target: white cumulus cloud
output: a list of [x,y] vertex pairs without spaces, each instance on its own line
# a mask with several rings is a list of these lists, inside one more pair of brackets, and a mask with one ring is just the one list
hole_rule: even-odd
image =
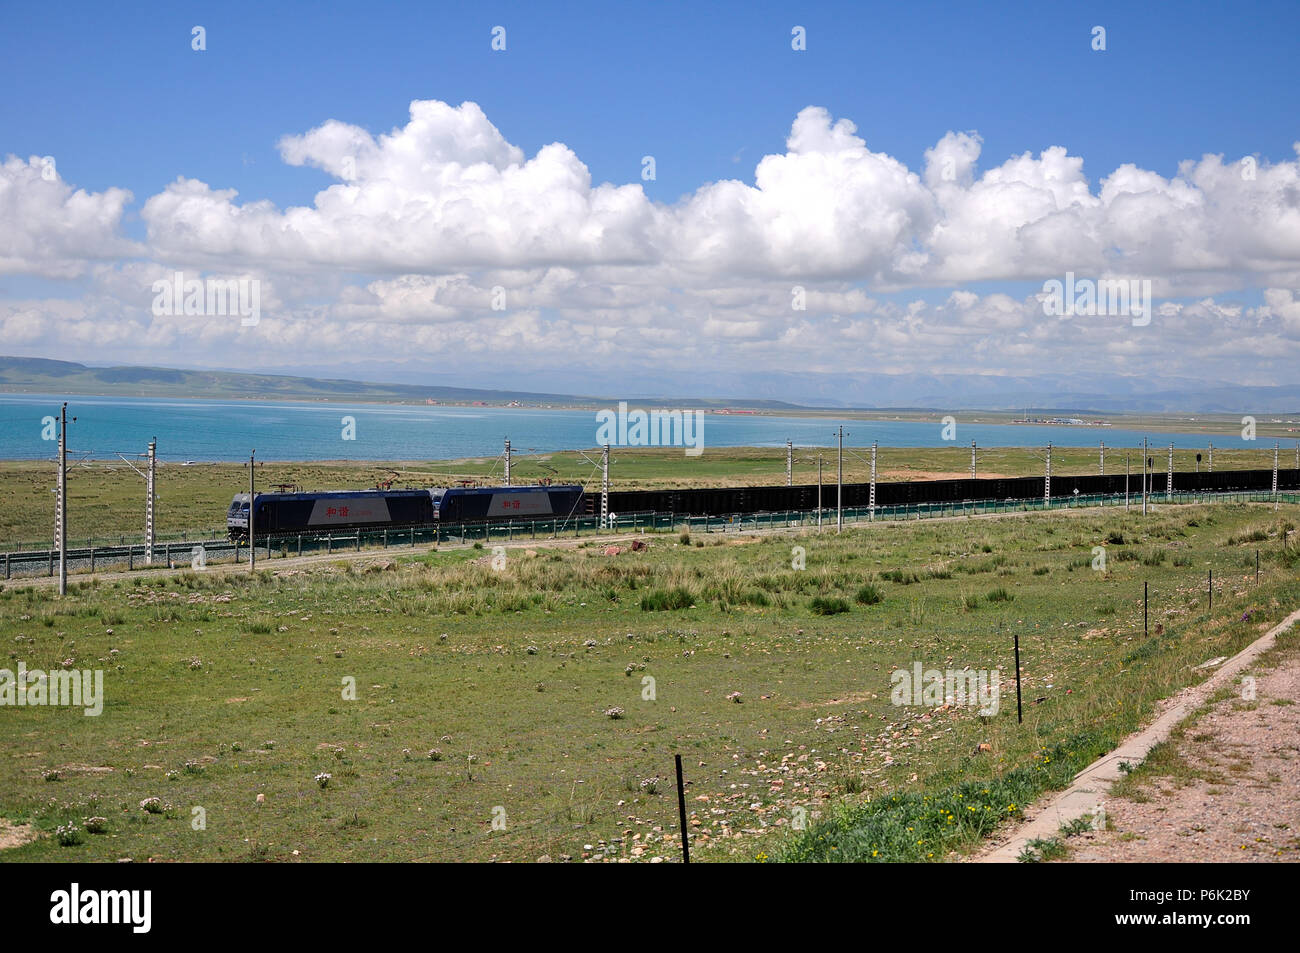
[[75,189],[62,180],[52,157],[30,157],[26,162],[10,154],[0,166],[0,273],[19,273],[61,278],[75,277],[85,272],[88,261],[133,255],[133,245],[119,234],[124,207],[133,199],[130,191],[113,187],[97,194]]

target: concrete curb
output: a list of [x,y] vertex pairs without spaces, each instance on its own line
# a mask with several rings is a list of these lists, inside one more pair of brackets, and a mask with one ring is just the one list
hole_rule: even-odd
[[1200,684],[1184,689],[1172,697],[1172,703],[1153,723],[1126,739],[1113,751],[1099,759],[1078,774],[1069,788],[1049,798],[1032,818],[1022,825],[1003,843],[971,859],[979,863],[1015,862],[1030,840],[1056,838],[1062,825],[1095,812],[1103,803],[1113,784],[1122,777],[1121,763],[1135,766],[1143,762],[1153,747],[1168,738],[1174,728],[1207,700],[1212,694],[1250,666],[1258,656],[1274,646],[1277,636],[1300,619],[1300,610],[1296,610],[1258,639],[1220,666],[1217,672]]

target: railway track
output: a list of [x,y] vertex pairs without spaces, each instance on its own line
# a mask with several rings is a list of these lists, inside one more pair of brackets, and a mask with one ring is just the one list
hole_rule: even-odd
[[[683,530],[708,533],[835,525],[835,506],[820,508],[692,514],[665,512],[617,513],[611,505],[611,518],[604,523],[596,515],[569,519],[522,520],[268,536],[257,540],[258,560],[355,552],[422,545],[494,543],[602,536],[612,533]],[[94,572],[104,569],[175,568],[237,563],[248,559],[247,542],[216,538],[156,543],[151,563],[144,543],[68,549],[68,572]],[[1053,498],[1050,508],[1042,498],[1000,500],[996,499],[844,506],[845,523],[958,517],[1045,511],[1050,509],[1126,505],[1125,494],[1071,494],[1067,498]],[[1279,502],[1300,503],[1300,491],[1288,488],[1286,492],[1227,490],[1148,494],[1152,503]],[[52,576],[58,571],[58,551],[52,550],[0,553],[4,579]],[[1130,505],[1140,506],[1140,495],[1129,494]]]

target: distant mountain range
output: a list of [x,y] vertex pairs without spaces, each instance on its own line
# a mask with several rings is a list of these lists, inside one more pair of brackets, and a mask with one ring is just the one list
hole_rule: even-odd
[[727,407],[774,411],[903,409],[1013,411],[1026,409],[1107,413],[1293,413],[1300,410],[1300,384],[1283,386],[1238,386],[1189,379],[1110,376],[1015,377],[967,374],[851,375],[753,372],[733,373],[650,368],[620,376],[622,394],[577,396],[560,391],[574,376],[563,369],[537,372],[529,381],[556,390],[522,391],[418,383],[429,375],[402,365],[354,365],[342,373],[389,377],[400,382],[378,383],[337,376],[339,368],[288,368],[254,374],[223,370],[195,370],[134,366],[95,367],[68,361],[0,356],[0,392],[168,397],[271,399],[423,403],[428,400],[449,403],[519,404],[523,406],[610,406],[619,399],[705,409]]
[[0,357],[0,390],[8,392],[97,394],[121,396],[386,401],[421,402],[430,399],[458,402],[482,401],[496,403],[516,400],[534,402],[568,402],[574,399],[563,395],[529,394],[507,391],[376,383],[294,376],[132,366],[91,367],[77,363],[35,358]]
[[[1300,412],[1300,384],[1284,386],[1237,385],[1220,381],[1153,375],[1140,376],[1080,374],[1013,376],[986,374],[830,374],[787,371],[735,371],[689,365],[620,369],[617,375],[620,396],[684,404],[679,395],[691,395],[704,405],[792,407],[827,410],[868,409],[905,409],[1015,411],[1092,411],[1098,413],[1219,413],[1232,415]],[[429,378],[426,370],[397,363],[362,362],[346,366],[277,368],[272,372],[411,382]],[[549,392],[564,392],[576,377],[572,369],[540,367],[529,372],[528,386]],[[489,370],[474,368],[474,379],[491,379]]]
[[[135,366],[92,367],[78,363],[46,359],[0,356],[0,393],[84,394],[116,396],[308,400],[423,403],[430,401],[461,404],[479,402],[494,405],[517,403],[522,406],[608,406],[624,397],[603,397],[434,385],[365,382],[356,380],[204,370],[191,370]],[[794,410],[798,406],[774,400],[733,401],[704,399],[679,399],[675,405],[701,408],[735,406],[753,409]]]

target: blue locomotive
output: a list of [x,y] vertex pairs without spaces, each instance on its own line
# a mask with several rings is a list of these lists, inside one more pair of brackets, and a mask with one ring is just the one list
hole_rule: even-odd
[[[498,487],[460,487],[425,489],[304,492],[256,494],[254,505],[254,529],[257,536],[355,529],[380,529],[454,523],[540,519],[567,519],[582,515],[583,488],[574,484]],[[228,535],[233,539],[248,538],[249,494],[235,494],[227,514]]]
[[433,503],[435,520],[443,524],[504,519],[566,519],[582,515],[583,488],[576,485],[538,485],[505,487],[461,487],[429,490]]

